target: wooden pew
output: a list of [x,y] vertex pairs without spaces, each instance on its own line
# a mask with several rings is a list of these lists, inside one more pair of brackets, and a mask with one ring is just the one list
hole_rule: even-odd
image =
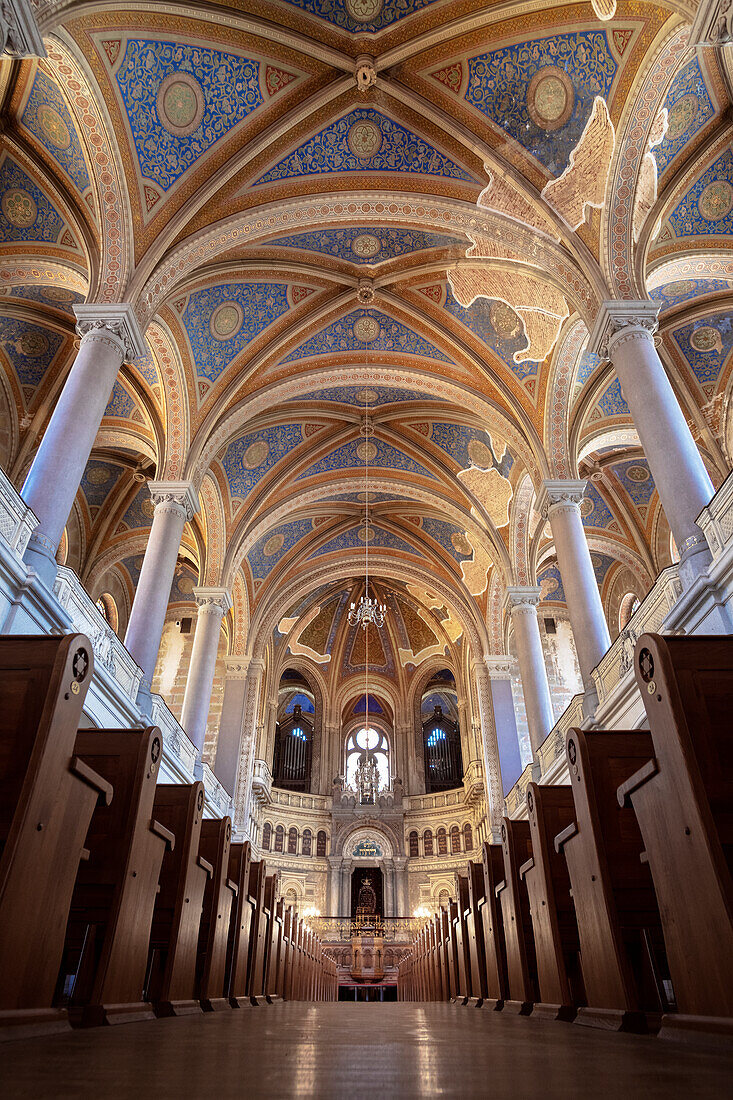
[[228,878],[238,887],[233,901],[227,946],[225,991],[232,1007],[252,1007],[247,992],[247,970],[252,916],[254,901],[249,892],[251,849],[249,841],[230,844]]
[[85,858],[84,842],[95,805],[111,802],[112,786],[73,753],[83,705],[93,672],[93,656],[90,641],[82,633],[60,637],[0,637],[0,923],[0,1031],[16,1037],[68,1029],[67,1010],[51,1006],[64,946],[65,930],[80,859]]
[[205,792],[201,781],[188,785],[161,784],[156,787],[153,816],[176,837],[175,847],[164,854],[151,929],[146,999],[152,1003],[158,1016],[183,1015],[202,1012],[202,1007],[196,996],[196,969],[198,941],[206,883],[213,873],[213,867],[199,853]]
[[439,956],[436,937],[436,923],[434,918],[428,922],[427,929],[430,978],[430,999],[433,1001],[441,1001],[442,995]]
[[486,985],[486,957],[480,901],[484,896],[484,876],[482,863],[470,861],[468,865],[468,908],[466,920],[468,933],[471,981],[471,1003],[477,1007],[481,1007],[483,1000],[488,995]]
[[502,849],[504,865],[504,880],[495,889],[501,904],[506,951],[509,997],[505,1002],[504,1009],[526,1015],[531,1013],[534,1005],[539,999],[536,956],[529,901],[526,885],[520,877],[519,870],[531,854],[530,828],[528,821],[515,821],[504,816],[502,823]]
[[653,751],[638,770],[618,787],[619,804],[632,805],[642,834],[659,905],[668,958],[679,1014],[664,1016],[661,1032],[706,1030],[730,1036],[733,1013],[733,772],[730,761],[733,724],[733,641],[726,637],[664,637],[643,633],[635,648],[635,674],[648,716]]
[[441,968],[443,979],[443,1000],[450,1001],[455,995],[455,986],[451,983],[455,980],[452,976],[451,959],[452,953],[450,932],[451,928],[450,921],[450,914],[448,910],[442,909],[438,916],[440,924],[439,949]]
[[454,929],[456,949],[457,1002],[466,1005],[472,995],[470,980],[471,972],[467,920],[469,902],[468,877],[456,872],[456,918],[454,924]]
[[289,953],[290,963],[286,977],[286,1000],[297,1000],[297,983],[299,968],[300,939],[302,932],[302,919],[298,915],[297,910],[293,907],[291,919],[291,947]]
[[432,922],[432,934],[436,1000],[441,1001],[449,1000],[448,985],[443,963],[444,959],[442,948],[442,915],[439,913],[434,916]]
[[202,822],[199,853],[213,868],[213,873],[206,885],[197,949],[197,994],[204,1011],[222,1011],[231,1007],[225,991],[226,977],[227,949],[229,937],[231,910],[237,894],[237,884],[229,878],[229,854],[231,839],[231,819],[227,816],[221,819],[207,819]]
[[279,885],[279,871],[266,878],[265,896],[266,934],[266,947],[263,988],[266,1003],[272,1003],[273,998],[276,998],[275,986],[280,934],[282,927],[282,907],[278,916],[277,894]]
[[504,877],[504,868],[502,847],[485,841],[482,846],[482,863],[484,879],[484,895],[479,904],[482,922],[486,964],[486,994],[481,1007],[498,1011],[503,1009],[505,1001],[509,996],[505,939],[501,906],[496,895],[496,890]]
[[571,786],[540,786],[533,782],[528,785],[526,799],[532,855],[520,868],[520,877],[524,880],[528,893],[536,953],[540,1002],[534,1006],[534,1015],[547,1015],[555,1019],[573,1020],[578,1007],[586,1003],[579,955],[580,949],[577,924],[566,860],[555,850],[553,838],[576,819]]
[[640,861],[644,843],[632,808],[619,808],[616,790],[652,756],[651,734],[641,731],[599,731],[588,733],[571,727],[565,738],[575,807],[575,821],[555,837],[555,847],[567,860],[578,926],[582,968],[588,1006],[580,1008],[574,1022],[608,1029],[644,1031],[655,1027],[661,1007],[660,988],[666,971],[660,918],[649,868]]
[[295,911],[292,906],[285,906],[283,920],[283,934],[282,947],[278,964],[278,972],[276,986],[277,995],[282,999],[287,999],[288,991],[288,984],[292,962],[292,941]]
[[109,806],[98,806],[93,814],[86,841],[91,857],[79,866],[67,927],[62,974],[66,979],[71,1019],[82,1026],[121,1023],[155,1017],[152,1006],[143,1000],[152,919],[164,851],[174,846],[174,835],[153,817],[157,775],[163,744],[162,734],[156,726],[141,730],[84,730],[76,734],[75,754],[114,787],[114,798]]
[[264,911],[265,886],[266,882],[266,864],[264,860],[251,863],[249,895],[254,899],[250,929],[250,946],[248,964],[247,992],[253,1005],[266,1003],[264,999],[264,971],[266,955],[266,943],[267,921]]
[[460,978],[457,933],[458,907],[457,902],[450,900],[448,906],[447,955],[450,986],[450,1003],[457,1003],[460,996]]

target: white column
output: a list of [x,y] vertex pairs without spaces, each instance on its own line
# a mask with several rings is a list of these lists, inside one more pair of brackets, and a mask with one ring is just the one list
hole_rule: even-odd
[[218,779],[233,798],[234,794],[241,747],[246,696],[247,674],[250,661],[250,657],[228,656],[224,659],[226,668],[222,709],[219,726],[214,771]]
[[329,872],[329,898],[328,903],[329,909],[326,915],[335,917],[340,915],[340,897],[341,867],[342,861],[341,857],[335,856],[328,856]]
[[184,526],[198,510],[198,500],[193,484],[189,482],[161,482],[149,483],[150,492],[155,505],[152,525],[125,638],[125,646],[143,671],[139,703],[144,706],[148,698],[157,660],[167,608]]
[[711,559],[703,534],[695,522],[703,507],[709,503],[714,491],[699,451],[654,344],[659,305],[650,301],[626,302],[607,301],[602,304],[589,346],[611,360],[619,380],[666,515],[689,579],[705,568]]
[[228,612],[232,605],[231,593],[226,589],[218,587],[197,587],[193,591],[198,607],[194,639],[188,672],[181,719],[181,724],[201,757],[207,726],[223,616]]
[[487,665],[491,658],[476,657],[472,662],[471,669],[475,684],[483,752],[484,783],[487,820],[494,838],[500,838],[500,832],[504,806],[504,796],[502,787],[501,760],[496,727],[492,710],[492,698],[490,676],[487,672]]
[[[523,771],[512,689],[512,676],[516,674],[516,662],[509,655],[492,655],[483,657],[489,680],[492,714],[499,761],[501,792],[505,797]],[[502,800],[498,821],[498,833],[500,836],[501,818],[504,804]]]
[[550,522],[584,687],[588,691],[595,693],[595,686],[591,673],[610,646],[611,641],[580,513],[580,505],[585,493],[586,482],[574,480],[545,480],[538,499],[538,509],[543,517]]
[[394,873],[394,917],[409,917],[408,906],[407,861],[406,857],[400,856],[393,857]]
[[77,355],[55,407],[22,490],[22,496],[39,520],[26,553],[26,562],[35,569],[46,583],[51,585],[56,573],[55,556],[118,373],[122,363],[146,355],[146,346],[130,304],[75,306],[78,332],[82,338]]
[[531,745],[534,757],[554,725],[554,718],[536,610],[541,598],[541,589],[537,587],[523,587],[511,586],[506,589],[504,606],[511,614],[529,729]]
[[241,734],[235,748],[235,734],[232,730],[232,741],[227,752],[229,760],[234,755],[235,763],[235,789],[234,793],[237,831],[248,830],[249,824],[253,770],[256,756],[258,736],[262,736],[262,728],[258,723],[261,690],[265,667],[264,659],[254,657],[249,660],[245,690],[244,712],[241,729]]

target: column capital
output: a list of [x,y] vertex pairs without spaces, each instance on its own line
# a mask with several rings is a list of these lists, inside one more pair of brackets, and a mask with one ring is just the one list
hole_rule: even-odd
[[503,607],[512,613],[517,612],[525,613],[534,610],[541,601],[541,586],[508,586],[505,590]]
[[0,17],[0,51],[15,57],[47,57],[41,33],[37,25],[30,0],[4,0]]
[[536,507],[543,519],[548,520],[556,508],[566,508],[579,509],[580,504],[584,497],[587,481],[572,479],[545,479],[542,484],[537,500]]
[[724,46],[730,43],[733,39],[733,11],[729,0],[712,0],[712,2],[703,3],[699,5],[691,26],[688,45],[697,47]]
[[184,511],[186,519],[190,521],[199,509],[198,494],[192,482],[184,481],[150,481],[148,485],[152,500],[156,506],[163,504],[176,506]]
[[76,331],[82,337],[102,339],[116,338],[124,361],[130,362],[148,355],[147,346],[132,306],[128,303],[105,304],[99,303],[83,304],[73,306],[77,320]]
[[644,339],[652,341],[658,325],[659,304],[649,300],[637,301],[605,301],[601,304],[587,348],[605,358],[611,358],[614,349],[622,342],[629,339]]
[[491,680],[509,680],[517,673],[517,665],[515,660],[509,655],[485,655],[483,661]]
[[236,656],[232,655],[224,658],[224,662],[226,670],[226,679],[246,679],[248,672],[251,659],[249,656]]
[[202,610],[208,612],[217,610],[222,617],[232,608],[232,599],[231,594],[228,589],[221,587],[195,587],[192,592],[201,613]]

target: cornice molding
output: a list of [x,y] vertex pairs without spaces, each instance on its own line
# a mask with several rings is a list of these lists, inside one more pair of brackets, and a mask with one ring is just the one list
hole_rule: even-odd
[[622,340],[630,338],[652,340],[658,326],[659,304],[650,300],[622,301],[609,300],[602,303],[597,315],[587,348],[606,359],[611,359],[614,349]]
[[118,303],[111,305],[96,303],[74,305],[74,312],[77,319],[76,331],[83,338],[105,338],[114,337],[119,344],[124,362],[133,362],[148,355],[148,348],[132,306],[128,303]]

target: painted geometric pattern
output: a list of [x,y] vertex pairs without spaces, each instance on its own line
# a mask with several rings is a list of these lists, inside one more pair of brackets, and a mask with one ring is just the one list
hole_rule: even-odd
[[589,351],[584,351],[581,356],[576,376],[576,386],[578,389],[582,387],[591,375],[600,362],[600,358],[596,353]]
[[442,546],[458,563],[472,557],[473,551],[466,539],[465,532],[455,524],[431,517],[423,517],[421,524],[422,530]]
[[[411,329],[376,310],[358,309],[330,325],[301,345],[282,361],[286,363],[314,356],[338,352],[355,351],[396,352],[427,357],[450,363],[450,358]],[[375,325],[359,324],[366,317],[379,324],[379,333],[374,335]],[[366,340],[360,339],[360,334],[368,336]]]
[[[590,116],[596,95],[608,99],[617,67],[609,48],[605,30],[559,35],[502,48],[470,59],[466,100],[512,136],[556,176],[564,170]],[[546,77],[533,82],[533,77],[542,69],[548,69]],[[558,122],[569,108],[567,119],[558,126]],[[550,120],[550,129],[542,124],[543,117]],[[551,97],[546,103],[542,96]]]
[[[363,469],[365,460],[362,453],[363,441],[355,440],[344,445],[325,456],[302,473],[297,480],[340,469]],[[428,470],[391,445],[379,439],[373,440],[375,452],[369,459],[372,468],[381,468],[396,469],[415,473],[430,479],[436,480]]]
[[198,578],[191,569],[184,567],[181,570],[176,572],[169,596],[169,604],[186,603],[194,605],[195,599],[192,593],[194,588],[198,582]]
[[240,437],[229,445],[221,461],[228,480],[231,497],[243,500],[269,470],[303,440],[301,425],[280,425]]
[[611,567],[616,564],[615,559],[606,554],[600,553],[595,551],[591,553],[591,561],[598,586],[601,587]]
[[426,249],[452,247],[465,242],[446,235],[415,230],[366,227],[359,226],[330,229],[287,236],[267,242],[269,247],[283,247],[301,249],[360,264],[376,264],[403,255]]
[[135,401],[125,388],[121,385],[119,381],[116,381],[109,401],[104,414],[105,417],[111,417],[119,419],[126,419],[130,417],[137,407]]
[[608,507],[596,489],[592,482],[587,482],[584,499],[581,505],[582,522],[585,527],[604,528],[613,521],[613,517]]
[[541,589],[541,598],[543,602],[547,602],[565,604],[566,598],[559,569],[556,565],[551,565],[537,573],[537,582]]
[[612,468],[614,473],[631,499],[638,508],[647,508],[655,489],[655,485],[647,463],[645,459],[635,459],[615,464]]
[[681,149],[705,124],[715,114],[697,58],[695,56],[678,74],[672,84],[663,105],[668,111],[668,125],[667,132],[661,143],[652,149],[660,175]]
[[309,14],[319,17],[344,30],[354,33],[375,33],[389,26],[406,16],[419,11],[430,4],[434,0],[345,0],[285,0],[290,4]]
[[0,241],[57,242],[64,226],[64,221],[47,197],[15,162],[6,157],[0,169]]
[[680,303],[696,297],[720,291],[733,289],[733,283],[725,280],[715,279],[694,279],[692,280],[678,280],[655,288],[649,292],[651,298],[655,301],[660,303],[662,312]]
[[135,360],[134,366],[138,373],[140,373],[150,386],[155,386],[159,384],[160,380],[158,373],[153,361],[152,356],[145,356]]
[[118,481],[123,471],[119,465],[94,459],[88,462],[81,482],[81,486],[89,507],[101,506]]
[[733,155],[729,149],[698,179],[668,218],[677,238],[700,235],[719,235],[733,233]]
[[130,531],[151,527],[155,506],[147,486],[143,484],[123,515],[122,521]]
[[[345,493],[323,498],[324,500],[362,504],[366,501],[363,493]],[[410,499],[398,493],[379,493],[369,492],[369,503],[380,503],[389,501],[404,500]]]
[[270,571],[290,549],[312,530],[312,521],[308,519],[295,521],[278,526],[261,537],[248,552],[247,558],[254,579],[265,579]]
[[62,336],[43,327],[6,317],[0,317],[0,346],[15,370],[21,385],[35,387],[39,385],[64,341]]
[[[116,77],[128,116],[143,178],[153,180],[164,192],[209,148],[263,102],[259,80],[259,62],[210,49],[157,41],[130,41]],[[180,73],[179,81],[166,79]]]
[[598,405],[605,416],[630,415],[628,407],[622,394],[620,382],[617,378],[613,383],[611,383],[603,395],[598,401]]
[[441,153],[424,139],[372,108],[359,108],[352,111],[307,141],[257,180],[256,184],[270,183],[293,177],[345,172],[394,172],[438,176],[473,182],[473,177],[450,158]]
[[46,306],[50,306],[67,314],[74,317],[72,305],[85,301],[84,296],[66,287],[33,285],[11,287],[9,292],[10,296],[36,302]]
[[733,315],[730,311],[697,320],[673,332],[674,338],[697,378],[703,386],[715,383],[733,347]]
[[37,139],[66,172],[82,193],[91,185],[78,135],[73,121],[59,89],[42,71],[38,70],[21,122]]
[[475,465],[485,469],[496,468],[504,478],[508,476],[514,462],[513,456],[507,449],[499,462],[493,451],[489,434],[482,430],[451,423],[432,423],[430,439],[449,455],[463,470]]
[[[500,357],[520,380],[536,375],[538,366],[537,362],[528,360],[517,364],[513,360],[514,353],[527,348],[527,338],[519,325],[517,334],[507,338],[498,333],[491,320],[493,307],[497,304],[494,300],[479,298],[466,309],[455,298],[448,287],[444,308],[497,353]],[[499,303],[501,307],[505,310],[504,303]]]
[[239,352],[256,336],[288,309],[287,284],[246,283],[221,285],[196,292],[190,296],[183,318],[198,373],[210,381],[215,381]]
[[[365,543],[359,533],[364,529],[355,527],[331,540],[310,556],[314,558],[329,553],[351,549],[358,549],[363,551]],[[415,555],[419,552],[412,546],[397,536],[373,524],[370,524],[372,536],[369,543],[370,550],[374,549],[385,548],[396,550]]]
[[317,401],[340,403],[349,405],[374,408],[383,405],[405,401],[437,401],[441,399],[434,395],[398,387],[394,388],[385,386],[344,386],[340,387],[329,387],[322,390],[301,395],[287,400],[294,402]]

